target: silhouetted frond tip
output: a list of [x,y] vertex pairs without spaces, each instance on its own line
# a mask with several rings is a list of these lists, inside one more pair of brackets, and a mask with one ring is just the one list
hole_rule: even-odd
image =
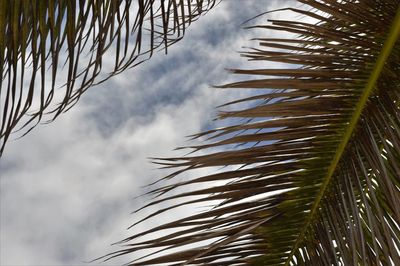
[[[218,0],[169,0],[87,1],[83,0],[71,1],[58,0],[38,1],[0,0],[0,70],[2,77],[0,81],[0,156],[11,133],[20,130],[25,134],[29,131],[47,115],[50,122],[74,105],[88,88],[146,60],[158,49],[165,49],[182,38],[188,26],[216,4]],[[105,55],[114,60],[109,62],[103,59]]]

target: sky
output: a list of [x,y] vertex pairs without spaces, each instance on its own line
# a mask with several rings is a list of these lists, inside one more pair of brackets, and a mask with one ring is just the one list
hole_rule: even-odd
[[[239,30],[242,22],[262,12],[280,7],[284,1],[264,0],[228,0],[223,2],[191,26],[183,40],[171,47],[167,55],[160,52],[148,61],[109,80],[89,90],[75,107],[50,124],[41,125],[21,139],[9,141],[0,162],[0,265],[98,265],[100,262],[85,263],[118,248],[110,244],[129,236],[136,230],[142,230],[156,224],[156,219],[131,230],[125,229],[146,214],[129,214],[147,202],[148,198],[138,196],[147,191],[144,186],[168,173],[151,164],[149,157],[181,156],[182,152],[172,151],[175,147],[187,145],[187,136],[217,125],[213,120],[216,114],[215,106],[243,96],[243,92],[233,91],[228,92],[214,89],[210,85],[225,83],[233,78],[224,69],[243,66],[247,62],[236,52],[253,43],[249,41],[257,32],[249,30]],[[105,265],[118,265],[128,259],[122,258],[100,264]],[[174,213],[177,217],[194,209]],[[155,205],[146,212],[156,210]]]

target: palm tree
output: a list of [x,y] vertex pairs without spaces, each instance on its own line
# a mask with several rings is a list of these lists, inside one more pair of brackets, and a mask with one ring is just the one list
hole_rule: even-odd
[[[149,250],[149,255],[136,257],[129,265],[294,265],[400,265],[400,99],[400,42],[400,0],[297,0],[309,7],[287,9],[315,22],[272,20],[266,25],[254,26],[263,29],[299,34],[296,38],[279,38],[261,37],[257,39],[260,46],[241,53],[251,61],[272,61],[288,65],[285,69],[230,69],[233,74],[245,75],[244,80],[219,87],[225,89],[253,89],[258,92],[253,96],[227,103],[233,110],[222,111],[218,117],[231,121],[230,125],[193,136],[206,142],[201,145],[188,147],[194,152],[184,157],[154,160],[164,166],[179,169],[163,179],[169,180],[184,172],[213,167],[225,167],[220,171],[156,188],[149,193],[158,197],[143,208],[163,202],[169,205],[137,222],[133,226],[179,206],[218,202],[208,210],[160,225],[122,240],[123,249],[103,257],[107,260],[119,256],[129,256],[138,251]],[[10,36],[0,39],[0,63],[3,75],[0,98],[3,107],[1,133],[2,147],[19,122],[23,127],[41,120],[46,111],[53,119],[73,105],[87,88],[144,60],[158,47],[168,47],[181,37],[186,26],[204,12],[213,7],[216,1],[194,0],[179,0],[161,1],[161,8],[155,7],[154,1],[138,0],[138,11],[133,24],[129,24],[131,2],[97,1],[37,1],[0,1],[0,36]],[[65,81],[65,95],[55,109],[48,108],[54,97],[61,48],[66,47],[68,70]],[[114,69],[101,78],[102,57],[115,44],[117,54]],[[45,91],[47,61],[51,67],[50,90]],[[32,64],[32,72],[28,72],[28,86],[24,87],[24,69],[27,64]],[[39,95],[39,107],[29,114],[35,94]],[[90,60],[82,65],[78,57],[87,50]],[[146,27],[151,30],[147,40],[142,32]],[[129,50],[129,36],[133,36],[133,50]],[[148,49],[141,48],[144,42],[150,44]],[[37,74],[40,78],[39,84],[34,83]],[[181,187],[184,192],[172,193]]]
[[[167,52],[168,47],[181,39],[189,25],[216,4],[216,0],[179,0],[157,1],[153,0],[121,1],[71,1],[55,0],[42,1],[0,0],[0,68],[2,75],[0,82],[0,158],[8,139],[13,132],[23,130],[23,135],[27,133],[41,121],[48,114],[48,122],[53,121],[62,113],[70,109],[87,89],[127,69],[135,66],[150,58],[155,50],[163,49]],[[105,55],[113,55],[115,59],[114,65],[109,69],[104,69],[103,62]]]
[[[128,265],[400,265],[400,41],[400,0],[298,0],[309,7],[289,10],[305,16],[306,21],[313,20],[317,23],[298,21],[272,20],[267,24],[254,27],[298,34],[296,38],[258,37],[259,47],[241,53],[251,61],[271,61],[286,64],[288,68],[276,69],[230,69],[233,74],[246,75],[243,81],[231,83],[219,87],[234,89],[253,89],[258,92],[253,96],[227,103],[234,110],[222,111],[218,118],[231,120],[230,125],[194,135],[206,143],[189,147],[193,153],[183,157],[154,160],[166,167],[179,168],[165,179],[169,180],[184,172],[213,167],[226,167],[221,171],[166,185],[149,192],[157,198],[143,208],[162,203],[165,207],[137,222],[133,226],[181,206],[217,202],[212,208],[180,219],[170,221],[122,240],[123,248],[102,258],[109,259],[147,250],[149,255],[135,257]],[[177,188],[184,192],[173,193]]]

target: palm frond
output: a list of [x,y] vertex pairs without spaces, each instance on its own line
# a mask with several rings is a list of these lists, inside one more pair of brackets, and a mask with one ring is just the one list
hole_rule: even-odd
[[[163,159],[158,162],[168,167],[181,168],[164,179],[171,179],[182,172],[211,167],[229,166],[226,170],[176,183],[151,191],[158,198],[144,207],[180,200],[144,218],[139,223],[180,206],[219,201],[209,210],[169,222],[132,236],[119,243],[126,245],[122,250],[108,255],[106,259],[149,250],[149,256],[137,257],[129,265],[389,265],[400,265],[400,81],[400,2],[379,0],[299,0],[311,9],[290,9],[295,12],[317,20],[316,24],[299,21],[274,20],[256,27],[298,34],[297,38],[258,38],[260,47],[242,53],[251,60],[280,62],[290,65],[285,69],[232,69],[233,74],[246,75],[246,80],[225,85],[220,88],[257,90],[257,95],[227,103],[237,109],[221,112],[218,117],[236,122],[239,117],[244,120],[226,127],[205,132],[194,137],[209,139],[204,145],[190,147],[195,151],[202,150],[205,155],[190,155],[180,158]],[[184,192],[173,194],[180,187]],[[198,244],[195,248],[186,245]],[[149,239],[140,240],[144,236]]]
[[[165,49],[182,38],[188,26],[216,4],[216,0],[183,0],[91,1],[56,1],[52,0],[42,1],[0,0],[0,70],[2,77],[0,83],[0,104],[1,108],[0,133],[0,157],[9,135],[14,131],[26,128],[25,133],[34,127],[46,114],[50,116],[49,121],[53,120],[63,112],[71,108],[88,88],[146,60],[158,49]],[[103,56],[108,53],[115,56],[115,62],[104,64]]]

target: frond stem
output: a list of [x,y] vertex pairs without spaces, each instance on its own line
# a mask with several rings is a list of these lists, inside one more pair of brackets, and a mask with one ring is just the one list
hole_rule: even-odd
[[399,7],[393,22],[391,26],[390,31],[381,51],[376,61],[364,90],[357,105],[340,143],[333,158],[324,181],[311,209],[310,214],[291,251],[284,265],[288,266],[292,258],[302,241],[319,207],[319,205],[323,197],[340,160],[351,137],[357,125],[362,112],[367,103],[368,99],[373,91],[376,83],[393,48],[400,35],[400,7]]

